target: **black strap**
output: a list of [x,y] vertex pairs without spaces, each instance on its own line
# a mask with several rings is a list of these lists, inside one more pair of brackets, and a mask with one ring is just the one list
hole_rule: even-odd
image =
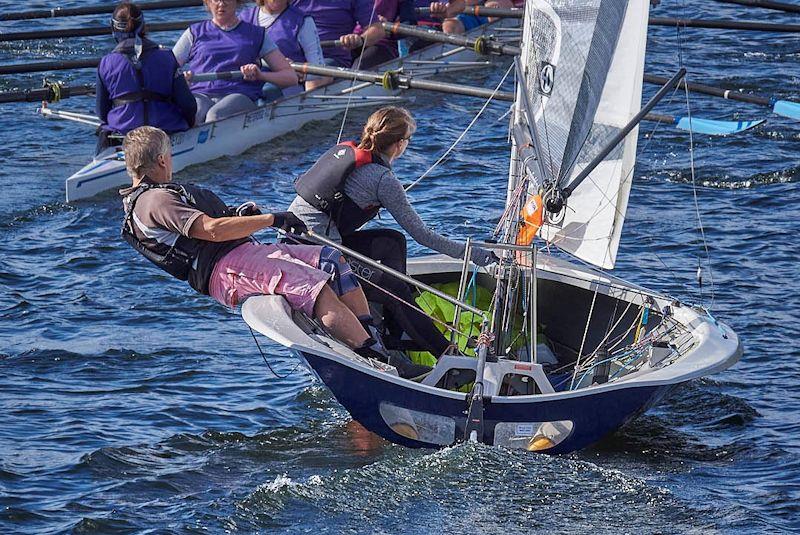
[[[117,107],[133,103],[145,101],[145,103],[149,101],[172,102],[172,98],[161,94],[146,90],[142,90],[121,96],[112,100],[112,106]],[[146,118],[144,123],[147,123]]]
[[[160,189],[167,189],[176,192],[186,201],[194,206],[194,198],[188,193],[184,187],[178,184],[155,184],[148,182],[144,182],[137,187],[133,192],[128,195],[128,199],[122,231],[123,237],[126,232],[136,239],[135,236],[133,217],[135,205],[142,194],[151,189],[159,188]],[[192,261],[192,257],[177,247],[177,240],[169,249],[168,254],[173,254],[187,259]]]

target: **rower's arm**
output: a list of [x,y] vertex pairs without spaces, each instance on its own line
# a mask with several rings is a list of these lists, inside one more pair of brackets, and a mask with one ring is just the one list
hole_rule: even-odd
[[459,14],[463,12],[466,6],[465,0],[450,0],[448,3],[446,13],[446,18],[452,18]]
[[263,57],[271,71],[260,71],[260,79],[265,82],[270,82],[280,87],[290,87],[298,84],[298,80],[297,75],[291,66],[288,60],[278,49],[274,49]]
[[380,22],[367,27],[366,30],[361,34],[361,38],[365,40],[365,48],[373,45],[387,36]]
[[189,237],[214,242],[222,242],[245,238],[258,231],[272,226],[274,222],[273,214],[268,214],[243,217],[226,217],[214,218],[204,214],[196,218],[189,230]]

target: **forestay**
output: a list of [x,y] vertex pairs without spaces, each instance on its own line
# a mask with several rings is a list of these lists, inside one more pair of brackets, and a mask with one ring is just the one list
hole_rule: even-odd
[[[518,121],[532,122],[531,133],[539,161],[527,191],[533,196],[543,183],[564,188],[618,131],[637,113],[640,109],[649,1],[643,0],[527,0],[521,61],[527,83],[518,87],[518,109],[527,108],[529,113],[517,112]],[[635,129],[591,174],[571,195],[564,213],[555,218],[546,219],[539,233],[540,237],[577,257],[604,268],[613,268],[625,214],[635,160],[638,129]]]

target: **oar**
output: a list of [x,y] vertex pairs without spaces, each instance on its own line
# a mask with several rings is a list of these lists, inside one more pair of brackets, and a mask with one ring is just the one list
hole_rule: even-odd
[[222,71],[218,72],[204,73],[192,74],[192,83],[217,80],[238,80],[243,79],[243,75],[241,71]]
[[790,4],[768,0],[714,0],[717,2],[734,4],[780,11],[791,13],[800,13],[800,5]]
[[324,40],[320,41],[320,44],[322,48],[327,48],[340,47],[341,45],[341,40],[337,39],[338,40]]
[[[333,67],[326,67],[308,64],[291,63],[296,71],[306,74],[361,81],[380,85],[388,90],[405,89],[419,89],[488,99],[490,96],[499,101],[515,102],[515,93],[500,91],[496,92],[483,88],[439,82],[431,80],[422,80],[394,71],[388,71],[381,73]],[[743,132],[760,124],[765,121],[745,121],[739,122],[723,121],[693,117],[691,121],[686,118],[647,114],[645,120],[672,124],[682,130],[691,131],[698,134],[719,135],[727,135]]]
[[[524,18],[524,9],[490,8],[492,7],[476,6],[465,6],[462,13],[478,16],[505,18]],[[421,7],[419,8],[415,8],[415,13],[423,15],[429,15],[431,11],[429,7]]]
[[[800,103],[784,100],[780,100],[775,97],[747,94],[736,90],[732,90],[706,85],[682,81],[678,88],[683,88],[688,87],[689,91],[705,94],[718,97],[752,104],[771,108],[774,113],[781,116],[797,120],[800,120]],[[667,79],[660,76],[645,74],[644,81],[653,84],[661,84]]]
[[738,21],[718,20],[696,19],[684,19],[660,17],[651,17],[649,20],[649,26],[663,26],[695,28],[726,29],[756,31],[787,33],[800,33],[800,25],[790,24],[786,24],[764,23],[752,21]]
[[[25,102],[55,102],[70,97],[95,94],[95,85],[91,84],[75,86],[66,85],[60,82],[46,82],[43,87],[18,91],[0,92],[0,103]],[[216,80],[231,80],[244,78],[240,71],[200,73],[193,75],[192,82],[198,82]]]
[[[43,30],[22,32],[0,33],[0,42],[22,41],[44,39],[78,37],[85,37],[107,35],[112,34],[110,26],[97,26],[93,27],[56,29],[52,30]],[[150,33],[182,30],[197,22],[202,22],[202,20],[193,20],[189,21],[180,21],[172,22],[147,24],[147,29]]]
[[[116,4],[106,5],[97,5],[72,8],[57,7],[50,9],[45,9],[4,13],[0,14],[0,21],[7,21],[26,20],[47,18],[101,14],[112,13],[116,7]],[[158,10],[200,6],[204,5],[202,0],[164,0],[160,1],[143,3],[137,3],[138,7],[143,10]]]
[[402,24],[398,22],[394,23],[383,22],[382,26],[387,33],[416,37],[424,40],[471,48],[480,54],[520,55],[520,48],[501,44],[491,39],[480,37],[473,39],[461,35],[449,34],[433,30],[422,29],[419,27]]
[[95,90],[95,85],[66,86],[60,83],[46,83],[45,87],[31,89],[20,91],[0,92],[0,103],[23,102],[55,102],[68,97],[94,94]]
[[101,58],[88,58],[77,60],[64,60],[45,62],[22,63],[18,64],[0,65],[0,75],[29,73],[46,72],[60,70],[65,70],[89,68],[96,68],[99,64]]
[[660,122],[672,125],[681,130],[688,131],[699,134],[722,136],[740,133],[756,127],[766,122],[765,120],[745,121],[730,121],[714,120],[697,117],[680,117],[651,113],[646,116],[646,120]]
[[[800,25],[787,24],[764,23],[753,21],[738,21],[695,19],[684,19],[660,17],[650,17],[649,26],[675,26],[716,29],[729,29],[772,32],[793,33],[800,33]],[[485,8],[475,9],[479,6],[465,8],[464,13],[504,18],[523,18],[523,10],[495,8]],[[422,14],[430,13],[430,8],[418,8],[417,11]]]

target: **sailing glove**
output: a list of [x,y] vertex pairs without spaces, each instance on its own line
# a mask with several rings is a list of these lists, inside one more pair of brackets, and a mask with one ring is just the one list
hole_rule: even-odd
[[235,209],[236,216],[243,217],[261,215],[262,213],[260,209],[255,202],[249,201],[242,204]]
[[472,249],[471,254],[471,261],[475,264],[479,266],[484,267],[495,263],[499,263],[499,258],[491,251],[477,247]]
[[294,234],[302,234],[307,232],[307,227],[293,212],[275,212],[272,213],[274,220],[272,227]]

